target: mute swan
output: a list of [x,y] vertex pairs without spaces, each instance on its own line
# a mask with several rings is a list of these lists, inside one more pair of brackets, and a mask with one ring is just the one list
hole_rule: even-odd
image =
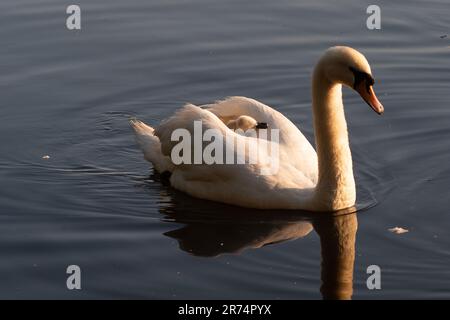
[[[352,88],[379,114],[383,114],[383,107],[376,97],[372,87],[374,83],[369,64],[363,55],[351,47],[337,46],[328,49],[318,61],[313,72],[312,87],[312,102],[315,138],[317,152],[294,124],[279,112],[253,99],[242,97],[232,97],[212,104],[199,107],[189,103],[160,125],[156,130],[137,120],[131,121],[137,141],[143,151],[145,158],[153,164],[158,172],[170,171],[170,182],[173,187],[196,197],[245,207],[263,209],[299,209],[311,211],[333,211],[354,206],[356,199],[356,194],[351,155],[342,98],[342,84]],[[266,160],[279,162],[278,171],[269,175],[261,175],[261,168],[268,164],[262,161],[255,164],[230,165],[226,164],[174,164],[170,157],[172,149],[177,143],[170,138],[175,129],[183,128],[194,134],[194,121],[201,121],[202,129],[216,129],[224,136],[230,134],[236,139],[244,139],[250,149],[267,143],[266,139],[242,136],[229,129],[224,122],[243,115],[251,117],[257,121],[265,123],[271,128],[279,129],[278,154],[276,160],[272,154],[266,154]],[[241,156],[237,149],[234,155]]]

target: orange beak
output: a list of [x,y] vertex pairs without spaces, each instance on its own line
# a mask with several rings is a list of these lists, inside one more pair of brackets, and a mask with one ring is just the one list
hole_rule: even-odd
[[365,83],[365,81],[361,81],[356,87],[355,89],[369,106],[377,113],[380,115],[384,112],[384,108],[382,104],[381,104],[376,96],[372,86]]

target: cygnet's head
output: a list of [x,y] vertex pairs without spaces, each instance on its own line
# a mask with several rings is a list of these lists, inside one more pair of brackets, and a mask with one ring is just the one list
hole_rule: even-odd
[[243,115],[244,116],[239,116],[237,119],[231,120],[227,123],[228,128],[233,129],[231,130],[236,130],[240,129],[245,132],[246,131],[250,129],[256,129],[258,125],[258,122],[253,118],[249,116]]

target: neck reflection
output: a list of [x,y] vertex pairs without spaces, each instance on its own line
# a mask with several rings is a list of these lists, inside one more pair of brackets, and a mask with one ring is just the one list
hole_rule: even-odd
[[329,217],[313,221],[314,228],[320,237],[321,249],[321,277],[322,283],[320,291],[324,299],[351,299],[353,292],[353,277],[355,254],[355,243],[357,228],[357,217],[355,213],[333,217]]
[[285,212],[271,212],[234,208],[231,214],[230,207],[208,203],[208,207],[200,207],[202,212],[191,213],[189,209],[190,205],[180,206],[173,204],[169,207],[160,209],[168,220],[185,225],[164,234],[178,241],[180,249],[196,256],[212,257],[224,254],[239,253],[246,249],[254,249],[273,244],[305,237],[314,229],[320,237],[321,251],[321,283],[320,291],[324,299],[351,299],[353,291],[353,276],[355,253],[355,243],[357,228],[357,213],[345,213],[357,211],[353,208],[336,215],[317,214],[307,216],[297,213]]

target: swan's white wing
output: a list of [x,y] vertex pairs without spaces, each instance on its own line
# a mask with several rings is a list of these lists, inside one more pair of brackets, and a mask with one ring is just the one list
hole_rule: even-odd
[[290,156],[292,165],[306,175],[313,183],[317,183],[318,169],[316,152],[310,143],[296,126],[288,119],[284,115],[270,107],[256,100],[244,97],[231,97],[213,104],[201,106],[203,108],[213,113],[223,120],[234,119],[242,115],[247,115],[259,122],[263,122],[267,123],[269,129],[279,129],[279,136],[280,148],[283,148]]
[[[163,156],[171,156],[172,150],[180,141],[172,141],[172,134],[174,130],[182,128],[188,131],[194,139],[194,121],[201,121],[202,133],[211,128],[217,130],[223,135],[247,143],[249,149],[257,149],[263,154],[262,158],[269,161],[248,164],[247,153],[235,148],[233,158],[243,156],[246,164],[180,164],[175,166],[170,179],[172,186],[195,197],[256,208],[263,208],[268,207],[273,199],[262,196],[278,185],[277,176],[268,176],[261,174],[263,167],[270,165],[270,154],[264,154],[265,148],[256,148],[259,144],[268,144],[268,141],[240,135],[229,129],[217,116],[210,112],[193,105],[186,105],[163,123],[155,130],[155,134],[160,140]],[[194,143],[191,143],[191,148],[194,148]],[[195,150],[191,150],[192,155]]]
[[[172,135],[175,131],[180,129],[188,131],[192,138],[195,134],[194,130],[195,122],[201,122],[201,131],[204,132],[209,129],[214,129],[219,131],[223,135],[225,135],[227,131],[232,131],[213,114],[196,106],[191,104],[187,104],[173,115],[161,123],[155,130],[155,135],[160,139],[162,153],[166,156],[170,156],[172,149],[180,141],[176,140],[172,141]],[[193,154],[193,150],[191,150],[191,154]],[[192,143],[192,149],[194,146]]]
[[[187,104],[168,119],[162,122],[160,126],[156,128],[154,135],[159,138],[161,145],[161,151],[164,156],[170,157],[174,147],[181,142],[184,138],[177,139],[173,137],[173,133],[180,129],[186,132],[190,138],[190,164],[181,164],[177,166],[183,168],[187,171],[193,167],[197,170],[201,170],[203,175],[207,171],[213,176],[221,175],[229,177],[239,174],[238,172],[243,166],[219,165],[195,165],[195,146],[200,140],[202,151],[211,142],[203,140],[203,135],[207,130],[212,129],[221,136],[224,156],[222,160],[227,163],[225,154],[230,150],[230,146],[224,142],[233,140],[235,144],[242,143],[246,145],[245,151],[238,148],[231,148],[232,158],[234,159],[238,156],[242,158],[248,163],[248,149],[257,150],[263,154],[259,158],[267,158],[271,156],[267,153],[263,153],[269,148],[257,147],[259,146],[267,146],[270,142],[252,137],[243,136],[230,129],[214,114],[197,106],[191,104]],[[202,180],[208,180],[210,176],[201,177],[195,177],[195,179]],[[259,169],[254,166],[250,166],[247,170],[254,170]],[[262,165],[261,162],[256,165]]]
[[[274,143],[269,141],[240,135],[231,130],[214,114],[209,111],[193,105],[186,105],[158,127],[153,134],[160,139],[162,154],[167,157],[171,156],[172,150],[180,141],[172,141],[172,133],[178,129],[187,130],[195,140],[195,121],[201,121],[201,128],[203,133],[209,129],[215,129],[227,138],[231,136],[239,143],[243,141],[248,145],[245,153],[240,149],[234,149],[234,158],[238,156],[244,157],[246,164],[183,164],[175,165],[170,179],[172,186],[195,197],[248,207],[257,208],[279,208],[281,203],[289,207],[294,198],[290,193],[304,190],[305,196],[314,184],[309,177],[310,172],[301,172],[292,162],[292,158],[287,149],[279,145],[279,154],[271,152],[266,146]],[[257,162],[249,165],[247,150],[257,150],[259,156]],[[278,160],[279,168],[274,174],[263,173],[263,171],[273,169],[272,164]],[[191,142],[191,155],[195,144]],[[208,142],[203,142],[203,148]],[[270,197],[264,196],[268,194],[272,195]],[[228,152],[228,145],[225,151]],[[311,155],[315,157],[315,152]]]

